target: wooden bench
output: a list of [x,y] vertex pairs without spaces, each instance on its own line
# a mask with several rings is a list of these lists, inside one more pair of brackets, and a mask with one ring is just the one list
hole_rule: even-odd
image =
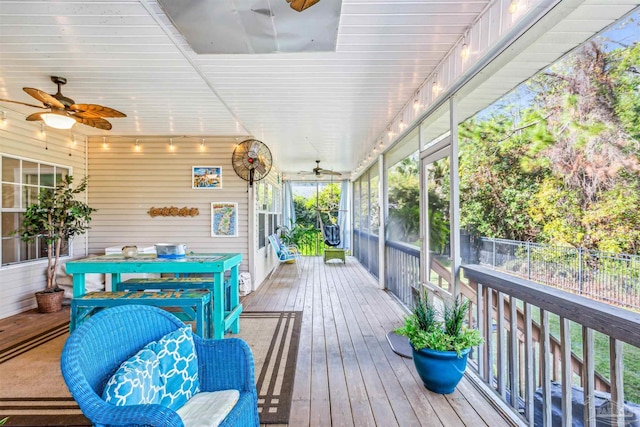
[[[175,290],[173,291],[192,289],[212,289],[214,284],[214,279],[210,277],[209,278],[193,277],[164,277],[160,278],[134,278],[123,281],[114,285],[114,291],[126,291],[163,290]],[[230,280],[224,280],[225,298],[225,310],[231,311],[230,292]]]
[[91,315],[104,308],[122,305],[138,304],[177,308],[180,311],[172,313],[185,321],[195,321],[196,327],[196,333],[207,339],[213,335],[211,320],[211,292],[203,289],[193,289],[186,291],[144,292],[140,291],[91,292],[71,300],[70,319],[70,328],[71,332]]

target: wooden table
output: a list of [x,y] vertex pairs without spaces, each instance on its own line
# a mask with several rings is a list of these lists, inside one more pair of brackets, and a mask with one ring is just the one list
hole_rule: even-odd
[[[125,258],[121,255],[105,255],[66,262],[66,271],[73,275],[73,296],[78,297],[86,294],[85,281],[85,274],[90,273],[112,274],[112,283],[120,283],[122,273],[167,273],[178,274],[201,273],[213,274],[213,286],[209,288],[213,297],[211,314],[214,338],[223,338],[225,331],[230,329],[232,333],[238,333],[240,327],[239,316],[242,311],[242,306],[239,301],[238,272],[242,257],[240,253],[200,253],[187,255],[183,258],[173,259],[158,258],[152,254],[144,254],[131,258]],[[230,271],[230,299],[229,310],[225,311],[224,273]]]

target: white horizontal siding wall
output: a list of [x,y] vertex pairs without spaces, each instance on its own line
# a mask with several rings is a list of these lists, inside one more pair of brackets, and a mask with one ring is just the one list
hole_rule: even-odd
[[[243,257],[241,271],[248,271],[248,211],[249,195],[246,182],[237,176],[231,164],[232,152],[237,142],[235,138],[225,137],[205,137],[205,148],[201,147],[202,138],[173,138],[174,150],[170,149],[168,137],[139,137],[139,152],[135,148],[136,138],[122,137],[106,137],[106,147],[101,137],[89,138],[89,203],[98,210],[93,216],[92,226],[89,238],[89,251],[93,254],[103,254],[106,247],[125,245],[152,245],[156,243],[186,243],[190,252],[228,252],[241,253]],[[238,204],[238,237],[211,237],[211,202],[234,202]],[[222,168],[222,189],[192,189],[192,166],[218,166]],[[199,215],[194,217],[151,217],[148,213],[151,207],[158,207],[199,208]]]
[[[70,168],[77,181],[85,175],[85,135],[75,131],[63,131],[46,129],[46,133],[42,134],[39,122],[25,122],[25,115],[2,107],[0,111],[6,111],[7,119],[5,123],[0,125],[0,154],[29,159],[34,161],[50,163]],[[36,307],[34,292],[44,289],[46,282],[45,272],[47,260],[41,260],[32,262],[8,266],[0,268],[0,318],[4,318]],[[81,257],[87,255],[86,244],[86,236],[80,236],[73,240],[72,257]],[[13,230],[1,230],[4,235]],[[72,135],[76,136],[74,144]]]

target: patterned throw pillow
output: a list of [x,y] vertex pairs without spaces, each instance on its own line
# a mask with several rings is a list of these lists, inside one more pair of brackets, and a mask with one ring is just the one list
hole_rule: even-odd
[[159,403],[172,409],[176,410],[183,406],[192,396],[199,392],[198,362],[191,328],[187,326],[167,334],[157,342],[151,343],[146,346],[156,353],[159,362],[160,380],[164,387],[159,398]]
[[109,380],[106,385],[102,395],[103,399],[107,402],[119,406],[160,403],[160,391],[163,387],[160,377],[159,365],[159,361],[155,352],[145,347],[121,365],[114,375]]
[[289,249],[287,246],[283,245],[280,246],[280,252],[279,250],[278,256],[280,260],[285,260],[289,258],[290,258],[291,254]]

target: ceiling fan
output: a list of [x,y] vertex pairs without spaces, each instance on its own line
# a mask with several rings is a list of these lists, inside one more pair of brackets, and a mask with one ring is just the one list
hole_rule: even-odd
[[75,123],[79,123],[89,126],[105,130],[110,130],[112,126],[110,122],[104,119],[105,117],[114,118],[126,117],[125,114],[112,108],[94,104],[76,104],[74,100],[64,96],[61,92],[61,86],[67,83],[67,79],[63,77],[51,76],[51,80],[57,85],[57,94],[49,94],[39,89],[24,87],[23,90],[34,98],[41,102],[44,105],[38,105],[0,98],[0,102],[9,102],[47,110],[50,111],[33,113],[26,118],[27,121],[36,121],[41,120],[48,126],[59,129],[70,129]]
[[316,160],[316,167],[312,169],[312,172],[310,172],[302,171],[301,174],[307,173],[311,173],[315,175],[316,177],[320,177],[324,175],[339,176],[343,175],[342,174],[338,172],[332,170],[326,169],[320,167],[320,160]]

